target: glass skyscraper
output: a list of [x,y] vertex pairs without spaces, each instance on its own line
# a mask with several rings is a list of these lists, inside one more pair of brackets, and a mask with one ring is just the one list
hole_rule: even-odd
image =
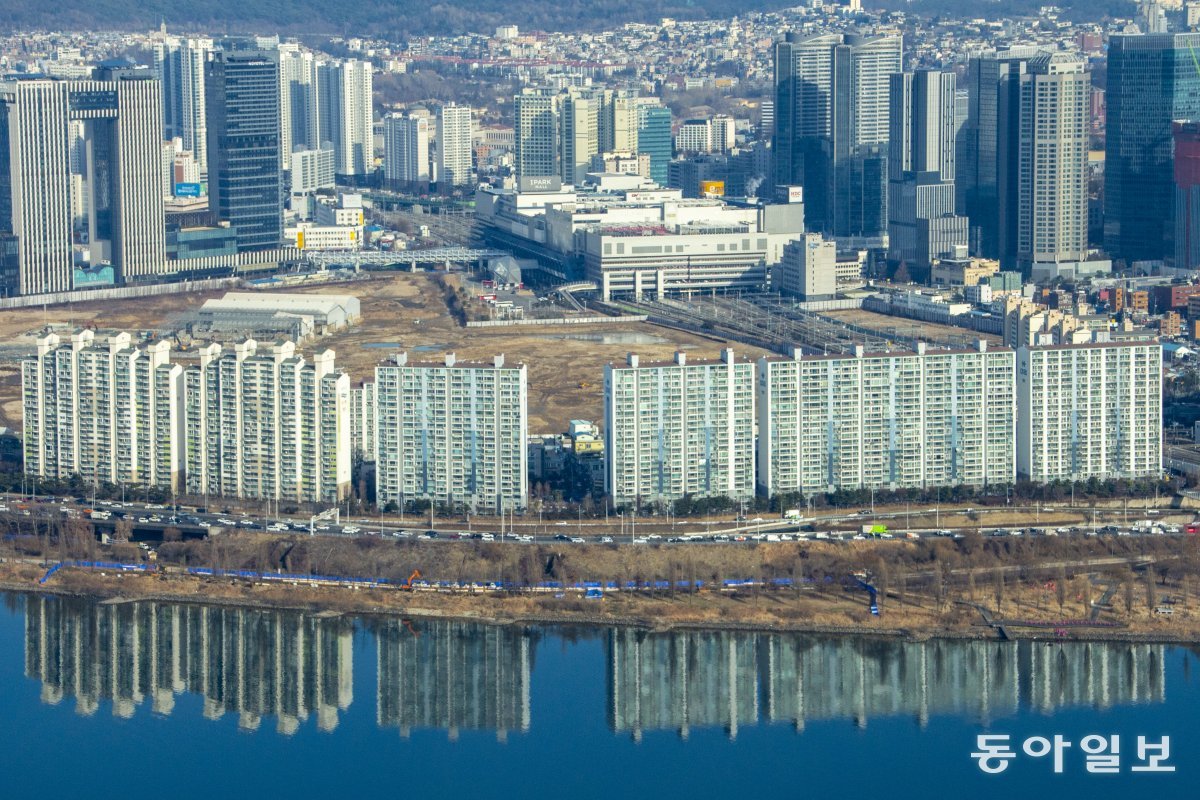
[[672,115],[670,109],[659,105],[641,104],[638,108],[638,152],[650,155],[650,178],[662,187],[668,185],[668,168],[673,155],[672,132]]
[[210,208],[217,217],[235,228],[239,252],[269,249],[279,247],[282,237],[282,178],[280,168],[280,136],[279,59],[276,50],[237,50],[218,51],[208,66],[206,77]]
[[1107,130],[1105,176],[1105,245],[1111,256],[1128,261],[1160,259],[1174,252],[1174,194],[1172,121],[1200,118],[1200,68],[1197,63],[1200,33],[1117,35],[1110,38],[1107,92]]
[[846,237],[882,237],[887,231],[887,156],[889,129],[889,75],[901,72],[902,37],[896,36],[867,37],[854,34],[825,34],[806,36],[791,33],[775,46],[775,184],[805,186],[805,221],[809,229]]

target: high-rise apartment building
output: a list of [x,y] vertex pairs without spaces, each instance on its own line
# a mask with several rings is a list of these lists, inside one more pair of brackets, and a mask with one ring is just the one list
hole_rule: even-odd
[[1172,121],[1200,119],[1200,73],[1195,63],[1200,46],[1200,33],[1112,35],[1108,55],[1104,216],[1104,246],[1113,257],[1129,261],[1161,259],[1174,254],[1174,198]]
[[83,330],[65,340],[53,332],[37,340],[37,355],[22,361],[24,452],[26,474],[44,478],[65,479],[77,474],[89,482],[156,486],[175,492],[182,491],[183,462],[182,367],[169,361],[169,344],[163,340],[143,348],[134,346],[128,333],[116,334],[99,341],[91,330]]
[[528,420],[526,366],[508,367],[500,355],[490,364],[459,362],[451,353],[442,364],[411,364],[403,353],[392,364],[376,367],[375,393],[377,427],[376,496],[380,507],[424,501],[499,513],[526,508],[528,500],[527,451]]
[[600,152],[638,152],[639,105],[642,101],[634,92],[619,90],[604,90],[596,93],[601,103],[600,120]]
[[338,175],[358,177],[367,175],[374,170],[373,112],[373,69],[371,63],[357,60],[348,60],[329,65],[330,74],[328,100],[330,112],[329,138],[335,145],[335,170]]
[[353,458],[368,462],[375,462],[377,458],[377,409],[375,393],[376,384],[372,381],[364,381],[359,386],[352,388],[350,409],[351,441],[351,450]]
[[727,115],[716,115],[710,121],[711,136],[710,140],[711,152],[728,153],[736,147],[736,119]]
[[674,502],[684,497],[727,497],[738,502],[754,495],[754,363],[737,359],[728,348],[718,360],[690,361],[680,352],[671,363],[642,364],[637,355],[630,355],[626,366],[605,366],[605,416],[606,488],[615,507]]
[[277,248],[282,240],[282,185],[280,147],[279,52],[268,50],[231,49],[216,52],[207,66],[206,97],[208,112],[209,209],[220,220],[229,223],[236,231],[237,248],[241,252]]
[[182,138],[184,148],[193,154],[200,171],[201,180],[207,180],[205,75],[206,65],[213,51],[212,39],[199,37],[182,39],[170,37],[153,42],[153,64],[155,75],[161,83],[163,114],[163,138]]
[[901,72],[902,39],[898,36],[867,37],[854,34],[821,34],[804,37],[790,32],[785,40],[776,44],[774,56],[776,94],[774,152],[776,185],[804,186],[807,228],[841,237],[881,238],[887,227],[887,147],[889,131],[889,75]]
[[187,489],[189,493],[302,502],[338,502],[349,494],[351,473],[350,376],[335,371],[333,350],[316,353],[311,364],[296,354],[293,342],[282,342],[260,350],[255,340],[247,340],[224,352],[216,343],[201,349],[198,364],[189,365],[184,372],[184,416]]
[[684,121],[680,126],[675,142],[675,151],[681,153],[707,153],[713,151],[713,134],[712,121],[707,119],[690,119]]
[[599,98],[578,92],[572,91],[561,96],[560,108],[561,142],[560,164],[562,172],[561,176],[564,183],[576,185],[583,183],[593,156],[600,153],[601,103]]
[[1088,250],[1087,225],[1088,182],[1087,162],[1090,80],[1082,57],[1072,53],[1041,54],[1029,60],[1023,74],[1011,78],[1012,90],[1001,95],[999,148],[1001,174],[1009,179],[999,182],[1000,261],[1004,268],[1019,267],[1027,274],[1041,267],[1086,261]]
[[[921,70],[916,72],[890,75],[890,121],[888,178],[889,260],[928,268],[930,259],[947,255],[955,245],[967,246],[967,219],[955,216],[955,167],[956,103],[955,76],[951,73]],[[950,236],[939,235],[944,229]]]
[[636,106],[637,122],[637,152],[650,155],[650,178],[660,186],[667,186],[669,165],[673,157],[672,136],[672,114],[669,108],[659,105],[654,101],[642,97]]
[[166,272],[160,83],[146,70],[115,64],[97,69],[97,80],[18,79],[0,83],[0,239],[17,242],[3,258],[4,293],[36,294],[74,289],[76,263],[112,267],[116,283],[130,283]]
[[436,120],[437,180],[439,187],[465,186],[471,184],[472,170],[472,111],[470,106],[451,104],[438,107]]
[[333,189],[336,185],[336,178],[334,166],[334,150],[328,142],[318,149],[296,149],[291,153],[289,178],[290,190],[293,195],[314,193],[321,189]]
[[1159,477],[1162,472],[1162,348],[1158,342],[1096,342],[1069,346],[1020,347],[1017,352],[1017,472],[1020,477],[1036,482],[1126,478]]
[[984,486],[1011,483],[1014,479],[1014,353],[1010,350],[989,350],[982,344],[974,350],[927,350],[922,342],[915,353],[864,353],[860,347],[853,356],[804,356],[760,359],[758,373],[758,485],[764,495],[798,492],[808,494],[859,488],[895,489],[961,485]]
[[424,114],[409,114],[391,113],[384,117],[384,177],[391,185],[402,184],[427,186],[430,181],[430,128],[428,116]]

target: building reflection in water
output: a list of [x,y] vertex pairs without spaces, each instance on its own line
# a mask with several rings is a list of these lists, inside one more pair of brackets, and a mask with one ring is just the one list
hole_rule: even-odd
[[528,731],[530,724],[530,674],[534,635],[527,629],[510,626],[493,626],[452,621],[422,621],[415,626],[403,620],[389,620],[376,625],[378,666],[377,723],[382,727],[396,727],[406,739],[414,729],[429,728],[446,730],[453,741],[461,730],[494,730],[502,741],[509,731]]
[[102,603],[80,598],[29,597],[26,602],[26,675],[42,681],[42,700],[54,704],[73,696],[79,714],[94,714],[102,700],[111,701],[114,715],[129,718],[148,698],[155,713],[171,714],[177,693],[188,692],[204,697],[204,716],[215,719],[234,712],[242,729],[257,730],[263,717],[274,716],[279,733],[290,735],[312,715],[319,729],[332,732],[338,725],[339,712],[348,708],[352,700],[352,623],[341,618],[325,618],[294,612],[140,602]]
[[722,727],[735,738],[739,727],[759,721],[789,722],[802,731],[807,720],[850,719],[863,728],[872,717],[908,715],[924,725],[931,715],[950,714],[986,721],[1024,709],[1046,712],[1065,706],[1107,706],[1165,700],[1164,645],[1088,642],[1016,643],[946,640],[919,642],[877,638],[699,632],[655,634],[629,629],[613,629],[608,638],[610,727],[639,739],[645,730],[675,729],[685,738],[693,727]]
[[[632,629],[606,630],[609,726],[638,740],[644,731],[721,728],[735,738],[740,728],[765,722],[791,724],[798,731],[814,720],[850,720],[864,728],[872,718],[907,715],[923,725],[934,715],[954,715],[984,722],[1021,711],[1048,713],[1066,706],[1106,707],[1134,703],[1161,703],[1165,700],[1164,645],[1067,642],[1044,643],[937,640],[922,642],[877,638],[687,631],[661,634]],[[320,730],[333,731],[352,700],[354,620],[334,615],[148,602],[99,603],[89,599],[30,596],[25,599],[25,673],[40,682],[43,702],[57,704],[73,697],[77,712],[91,715],[107,700],[117,716],[130,717],[142,705],[168,715],[183,691],[203,697],[203,715],[215,719],[234,713],[242,729],[258,730],[264,717],[274,717],[277,731],[290,735],[311,718]],[[543,629],[458,622],[375,619],[359,624],[376,640],[376,719],[379,727],[396,728],[404,738],[419,729],[444,730],[453,741],[461,731],[495,731],[499,739],[530,729],[533,660]],[[556,634],[568,641],[582,632],[565,628]]]

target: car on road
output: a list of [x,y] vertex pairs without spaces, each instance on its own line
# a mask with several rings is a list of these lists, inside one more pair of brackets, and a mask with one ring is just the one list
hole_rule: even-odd
[[440,537],[440,535],[437,531],[433,530],[429,530],[424,533],[424,537],[432,539],[436,539]]
[[346,534],[355,534],[361,532],[361,528],[351,525],[349,526],[343,526],[342,531]]
[[570,541],[573,543],[583,543],[585,542],[584,538],[580,537],[576,536],[578,537],[570,537]]
[[601,543],[613,543],[613,538],[610,536],[603,536],[600,540]]
[[873,513],[868,509],[862,509],[857,512],[859,516],[868,516]]

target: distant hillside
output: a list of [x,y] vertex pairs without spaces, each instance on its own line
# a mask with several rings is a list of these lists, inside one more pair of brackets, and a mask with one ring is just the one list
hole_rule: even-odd
[[983,17],[991,19],[1036,16],[1040,7],[1052,5],[1062,9],[1064,17],[1071,20],[1100,20],[1106,17],[1133,17],[1136,11],[1134,0],[863,0],[864,6],[870,8],[913,12],[928,16],[940,16],[946,19]]
[[665,16],[680,19],[725,18],[748,11],[781,9],[794,5],[796,0],[531,0],[435,0],[431,3],[417,0],[354,0],[350,2],[326,2],[322,0],[113,0],[60,0],[54,3],[37,3],[26,0],[0,0],[0,25],[9,29],[150,29],[165,18],[170,29],[198,29],[211,32],[277,32],[331,34],[384,35],[395,41],[412,34],[489,32],[501,24],[515,24],[524,30],[564,31],[605,29],[627,22],[654,22]]

